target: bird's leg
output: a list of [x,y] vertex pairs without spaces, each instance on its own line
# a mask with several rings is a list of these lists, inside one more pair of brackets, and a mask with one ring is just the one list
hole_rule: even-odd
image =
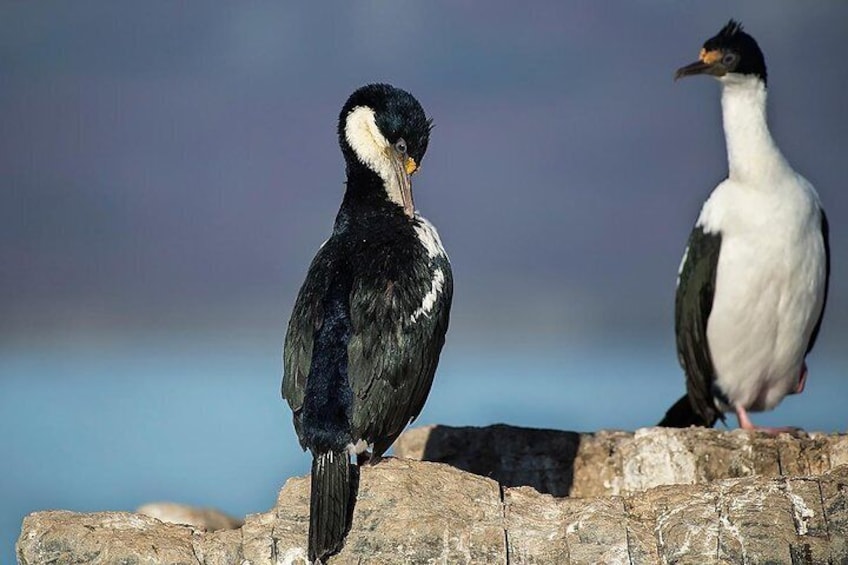
[[357,455],[357,464],[360,466],[372,466],[380,462],[384,457],[382,456],[375,456],[373,452],[368,450],[366,450]]
[[750,420],[745,409],[741,407],[737,406],[735,410],[739,425],[740,428],[747,430],[753,430],[757,429],[756,427]]
[[757,431],[764,432],[771,435],[778,435],[782,433],[796,434],[797,432],[802,431],[800,428],[788,426],[786,427],[769,427],[757,426],[752,423],[749,418],[746,410],[740,406],[735,407],[735,411],[739,424],[740,428],[749,431]]
[[371,463],[372,457],[371,453],[367,449],[357,454],[357,463],[360,467]]
[[808,371],[805,361],[802,365],[801,371],[798,383],[795,389],[789,394],[799,394],[803,392],[805,388],[805,385],[808,373]]

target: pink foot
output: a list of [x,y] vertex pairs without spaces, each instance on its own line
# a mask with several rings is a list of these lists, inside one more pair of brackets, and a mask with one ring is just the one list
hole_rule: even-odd
[[788,426],[786,427],[764,427],[754,425],[750,420],[745,409],[741,407],[736,407],[735,410],[738,420],[740,428],[749,431],[757,431],[766,433],[770,435],[778,435],[783,433],[787,433],[794,435],[803,431],[801,428]]
[[805,362],[804,362],[801,369],[801,373],[799,377],[799,381],[794,390],[789,394],[801,394],[804,390],[806,381],[808,373],[807,367]]

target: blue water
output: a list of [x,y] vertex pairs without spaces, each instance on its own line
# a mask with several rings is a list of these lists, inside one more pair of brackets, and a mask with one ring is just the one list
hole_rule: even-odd
[[[0,563],[15,563],[13,546],[23,517],[33,511],[58,508],[80,511],[130,510],[146,502],[165,500],[217,507],[237,516],[266,510],[273,505],[278,490],[289,476],[307,473],[309,460],[296,443],[287,407],[279,397],[280,372],[279,349],[275,339],[134,339],[5,348],[0,356],[0,462]],[[443,356],[436,382],[419,422],[482,426],[496,422],[574,430],[631,429],[655,423],[684,387],[670,342],[658,340],[644,343],[597,343],[574,348],[488,348],[450,344]],[[846,430],[845,401],[848,396],[848,380],[841,376],[842,359],[827,364],[816,356],[805,394],[787,399],[775,412],[754,417],[756,423],[801,425],[807,429],[834,431]]]

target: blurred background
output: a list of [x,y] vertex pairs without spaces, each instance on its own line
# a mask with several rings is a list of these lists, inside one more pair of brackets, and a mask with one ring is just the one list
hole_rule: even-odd
[[704,77],[673,83],[673,70],[696,59],[701,44],[732,17],[740,18],[764,50],[769,68],[771,130],[792,164],[815,184],[830,217],[833,264],[830,302],[805,391],[754,422],[834,432],[846,430],[848,306],[848,219],[847,2],[703,2],[379,3],[171,2],[117,3],[105,1],[0,3],[0,458],[0,563],[10,562],[23,515],[41,509],[118,510],[157,500],[216,506],[237,516],[267,510],[287,477],[308,472],[309,458],[297,446],[288,408],[279,397],[281,344],[291,307],[313,254],[328,235],[343,192],[344,169],[335,134],[338,110],[351,91],[368,82],[387,81],[413,92],[436,122],[429,149],[414,185],[417,208],[437,226],[453,261],[456,288],[451,326],[432,393],[418,423],[484,425],[496,422],[582,431],[652,425],[685,389],[674,351],[673,304],[677,267],[700,204],[726,172],[718,83]]

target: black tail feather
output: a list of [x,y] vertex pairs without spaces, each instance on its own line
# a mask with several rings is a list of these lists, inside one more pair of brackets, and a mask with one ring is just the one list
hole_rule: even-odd
[[322,561],[341,550],[346,536],[350,530],[358,488],[359,470],[355,464],[351,464],[347,452],[330,452],[318,454],[313,457],[310,508],[310,519],[308,541],[309,562]]
[[713,427],[719,418],[718,413],[711,414],[709,418],[705,418],[695,410],[690,400],[688,395],[684,395],[669,408],[665,416],[657,425],[661,427],[684,428],[692,426]]

